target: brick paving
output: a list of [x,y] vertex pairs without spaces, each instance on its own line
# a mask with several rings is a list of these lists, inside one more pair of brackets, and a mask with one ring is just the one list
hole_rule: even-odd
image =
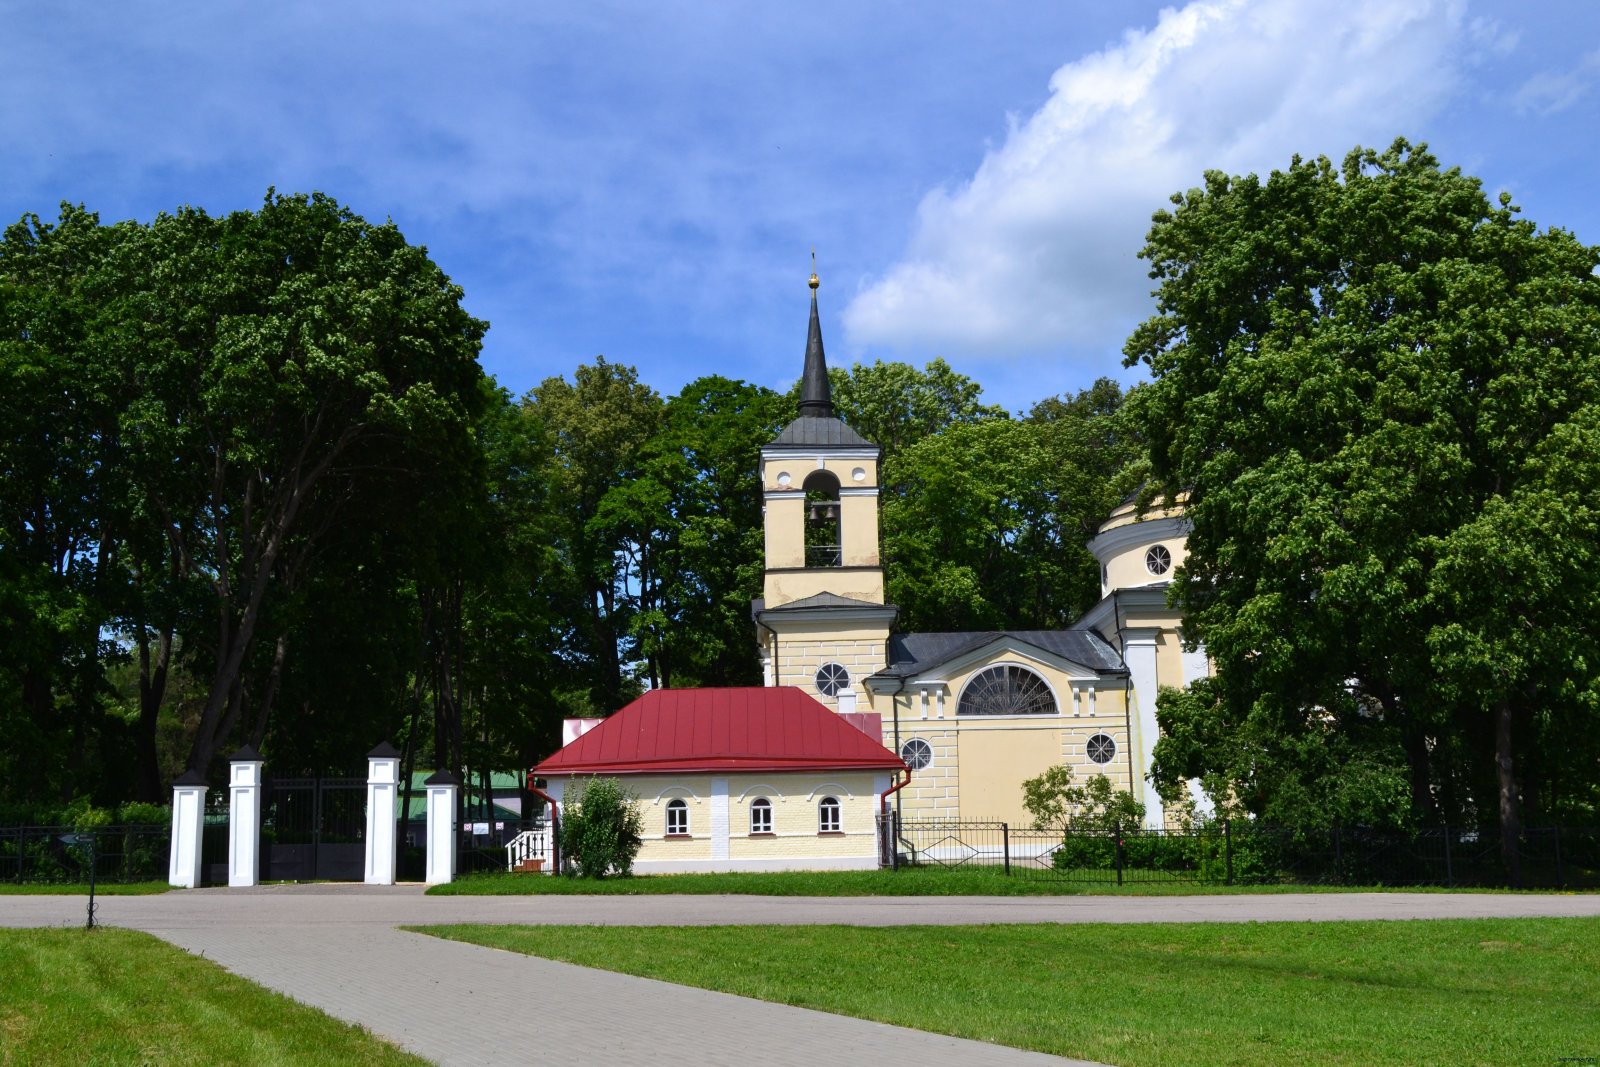
[[[460,944],[400,930],[399,925],[455,922],[680,925],[751,923],[891,925],[1023,922],[1275,921],[1552,916],[1600,916],[1600,895],[1514,894],[1304,894],[1174,897],[930,898],[596,897],[426,897],[414,886],[315,885],[181,891],[151,897],[102,897],[99,916],[105,923],[146,930],[267,987],[374,1031],[440,1064],[522,1064],[594,1058],[606,1063],[827,1065],[878,1064],[895,1058],[930,1065],[1071,1063],[1052,1057]],[[0,896],[0,927],[81,924],[85,898],[62,896]]]

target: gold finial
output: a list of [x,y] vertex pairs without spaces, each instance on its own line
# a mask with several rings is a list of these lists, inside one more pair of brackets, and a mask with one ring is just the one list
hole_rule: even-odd
[[809,281],[809,287],[814,291],[818,289],[820,284],[819,278],[816,272],[816,257],[815,248],[813,248],[811,254],[813,269]]

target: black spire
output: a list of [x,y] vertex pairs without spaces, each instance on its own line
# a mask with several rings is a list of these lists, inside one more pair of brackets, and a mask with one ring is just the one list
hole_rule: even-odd
[[835,414],[821,336],[816,291],[820,283],[817,275],[813,272],[809,282],[812,292],[810,319],[800,394],[799,417],[834,418]]

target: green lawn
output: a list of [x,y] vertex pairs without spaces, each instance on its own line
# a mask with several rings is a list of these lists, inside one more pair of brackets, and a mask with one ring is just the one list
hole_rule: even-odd
[[[600,880],[498,872],[475,874],[427,890],[434,895],[604,894],[611,895],[681,894],[730,894],[787,896],[880,896],[975,895],[1020,896],[1109,894],[1136,895],[1173,895],[1322,892],[1371,892],[1373,887],[1325,887],[1294,885],[1248,886],[1130,881],[1120,887],[1111,881],[1074,882],[1005,875],[999,868],[927,866],[897,870],[756,872],[635,876]],[[1432,892],[1441,890],[1426,888],[1406,891]]]
[[249,982],[144,933],[104,927],[91,932],[78,929],[0,930],[0,1066],[118,1064],[422,1064],[426,1063],[367,1033]]
[[937,927],[429,927],[425,932],[514,951],[959,1036],[1132,1067],[1285,1065],[1555,1064],[1568,1057],[1600,1057],[1600,919],[1542,919],[1335,923],[1072,925]]
[[[39,883],[0,883],[0,895],[79,895],[88,897],[88,884]],[[97,884],[95,891],[97,896],[126,896],[160,894],[173,889],[170,885],[160,882],[140,882],[136,883],[115,883]]]

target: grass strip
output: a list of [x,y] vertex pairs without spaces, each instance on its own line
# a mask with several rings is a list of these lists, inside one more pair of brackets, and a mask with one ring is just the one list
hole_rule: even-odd
[[[88,896],[88,884],[52,883],[0,883],[0,895],[67,895]],[[141,882],[137,883],[99,883],[95,889],[96,896],[133,896],[158,894],[170,891],[173,887],[163,882]]]
[[1130,1067],[1277,1067],[1281,1065],[1550,1064],[1600,1055],[1600,919],[1514,919],[1250,924],[1012,925],[946,927],[575,927],[439,926],[423,932],[497,948],[956,1036]]
[[[477,873],[428,890],[429,895],[582,895],[725,894],[780,896],[1040,896],[1085,895],[1172,896],[1301,893],[1312,892],[1371,892],[1375,887],[1342,887],[1293,885],[1237,886],[1132,880],[1119,887],[1114,882],[1050,880],[1005,875],[999,868],[930,866],[892,870],[750,872],[671,874],[593,879],[498,872]],[[1435,887],[1383,891],[1443,892]]]
[[427,1063],[370,1034],[252,983],[144,933],[115,928],[59,929],[0,930],[0,1064],[4,1067],[99,1064],[331,1064],[418,1065]]

